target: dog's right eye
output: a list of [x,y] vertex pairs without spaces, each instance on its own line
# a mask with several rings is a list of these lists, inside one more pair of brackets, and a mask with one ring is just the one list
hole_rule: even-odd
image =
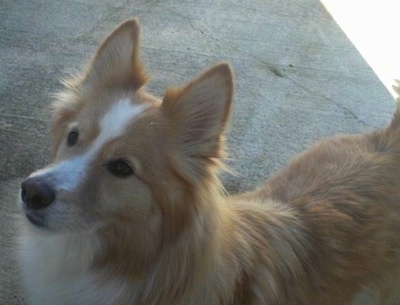
[[104,164],[110,173],[112,173],[114,176],[122,178],[127,177],[131,175],[133,175],[133,170],[130,164],[126,161],[122,159],[117,159],[109,161],[105,164]]
[[70,132],[67,139],[67,144],[68,146],[72,146],[76,144],[78,140],[79,135],[78,131],[74,130]]

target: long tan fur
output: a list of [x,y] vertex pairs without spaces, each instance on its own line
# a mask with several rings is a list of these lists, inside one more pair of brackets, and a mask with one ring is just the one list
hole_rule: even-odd
[[[233,78],[230,64],[218,64],[181,88],[169,89],[162,102],[142,89],[147,79],[139,55],[139,24],[137,20],[129,20],[122,24],[104,41],[85,73],[80,77],[68,82],[65,90],[53,105],[54,122],[51,133],[54,145],[54,165],[79,155],[89,149],[99,134],[98,118],[104,115],[116,100],[129,99],[134,105],[144,105],[145,112],[120,135],[105,145],[90,166],[86,178],[73,194],[58,194],[75,214],[69,215],[73,229],[56,226],[46,231],[27,225],[21,241],[22,272],[28,298],[33,304],[103,304],[184,305],[195,304],[214,305],[339,305],[400,304],[400,110],[397,110],[389,127],[365,135],[343,136],[322,141],[298,156],[255,191],[232,197],[226,196],[217,175],[225,150],[224,136],[230,119],[233,90]],[[134,166],[134,175],[122,179],[111,176],[101,165],[110,157],[122,156]],[[80,142],[73,148],[64,145],[70,127],[79,128]],[[81,221],[80,215],[90,216],[95,225]]]

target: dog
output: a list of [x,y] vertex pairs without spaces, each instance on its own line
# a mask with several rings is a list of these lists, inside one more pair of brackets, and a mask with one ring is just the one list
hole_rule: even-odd
[[19,252],[22,280],[29,304],[52,305],[151,305],[341,305],[400,304],[400,110],[396,111],[390,126],[364,135],[340,136],[320,142],[298,156],[256,190],[236,196],[227,196],[218,177],[226,153],[225,138],[230,119],[234,86],[232,69],[227,62],[219,63],[180,88],[169,88],[161,101],[143,89],[148,79],[139,55],[139,21],[132,19],[124,22],[106,38],[83,73],[65,82],[65,88],[56,98],[51,107],[53,121],[50,133],[52,145],[52,163],[33,173],[22,183],[19,202],[23,218]]

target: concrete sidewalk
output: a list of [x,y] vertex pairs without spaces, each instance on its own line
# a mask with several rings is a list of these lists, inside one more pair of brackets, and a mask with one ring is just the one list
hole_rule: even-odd
[[210,1],[102,0],[91,2],[81,0],[69,1],[20,1],[5,0],[0,3],[0,305],[24,304],[16,267],[15,240],[17,230],[15,217],[18,213],[15,203],[20,181],[32,171],[44,165],[47,160],[48,143],[46,137],[49,118],[46,109],[52,93],[60,88],[58,77],[77,72],[88,59],[105,34],[126,18],[139,16],[142,26],[142,57],[152,77],[149,90],[161,96],[167,86],[180,84],[219,60],[231,60],[236,73],[236,91],[233,122],[229,140],[231,159],[229,163],[238,176],[223,175],[226,187],[232,193],[252,188],[260,183],[295,154],[316,140],[338,133],[355,133],[386,125],[395,107],[391,96],[330,16],[318,0],[288,0]]

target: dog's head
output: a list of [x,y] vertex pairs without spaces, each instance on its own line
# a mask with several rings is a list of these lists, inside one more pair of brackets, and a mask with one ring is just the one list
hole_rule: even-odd
[[143,88],[147,80],[139,55],[139,24],[137,20],[129,20],[122,24],[106,38],[83,74],[75,79],[65,82],[66,87],[53,104],[53,123],[51,131],[53,147],[53,160],[50,165],[34,173],[22,183],[20,204],[27,218],[33,225],[49,231],[64,232],[91,230],[116,222],[127,222],[145,230],[151,229],[159,230],[165,222],[185,222],[184,217],[195,203],[197,194],[207,192],[207,183],[213,180],[224,150],[223,136],[229,120],[233,88],[232,72],[228,64],[222,63],[214,66],[181,88],[168,89],[162,101],[145,92]]

